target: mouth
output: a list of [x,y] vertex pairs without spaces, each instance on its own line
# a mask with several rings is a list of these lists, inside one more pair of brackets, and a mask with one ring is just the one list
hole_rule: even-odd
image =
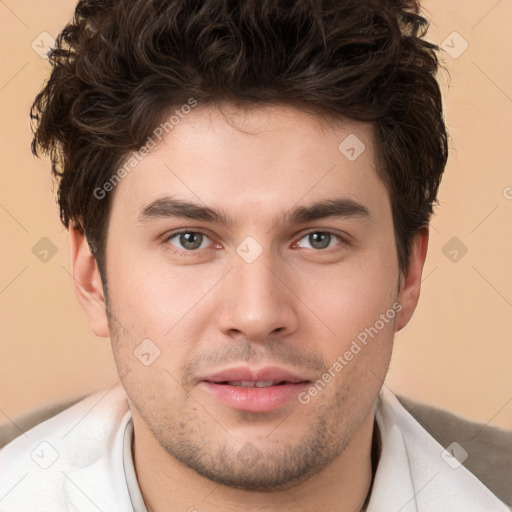
[[282,385],[288,384],[292,384],[292,382],[284,381],[234,381],[212,382],[212,383],[216,384],[233,386],[242,387],[252,387],[263,388]]
[[203,389],[212,397],[221,403],[233,409],[254,412],[269,412],[283,407],[294,400],[298,403],[297,395],[311,383],[311,379],[302,377],[290,371],[276,367],[268,367],[257,370],[239,367],[222,371],[204,378],[199,382],[199,386]]

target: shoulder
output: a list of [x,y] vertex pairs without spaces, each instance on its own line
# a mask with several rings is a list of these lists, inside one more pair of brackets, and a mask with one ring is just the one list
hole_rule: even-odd
[[481,423],[468,420],[449,411],[426,404],[401,396],[397,396],[400,403],[437,442],[446,448],[456,440],[469,455],[463,465],[498,497],[508,505],[512,505],[512,431],[507,430]]
[[[122,472],[122,441],[126,424],[131,416],[124,391],[119,385],[109,390],[96,393],[79,400],[69,407],[65,406],[46,408],[16,421],[14,437],[0,451],[0,472],[2,476],[0,483],[1,510],[11,511],[22,510],[27,512],[42,504],[53,510],[74,510],[71,505],[80,502],[83,497],[77,497],[77,482],[82,481],[82,488],[94,485],[98,482],[106,487],[115,483]],[[96,504],[106,510],[113,510],[114,493],[107,489],[98,494]],[[4,441],[14,433],[12,427],[4,436]],[[124,496],[124,489],[119,488],[120,497]],[[91,500],[84,510],[89,510]],[[57,414],[46,417],[53,412]],[[35,426],[30,424],[39,421]]]
[[31,411],[18,417],[14,421],[10,421],[0,426],[0,449],[12,441],[19,436],[30,430],[39,424],[53,417],[84,399],[88,395],[82,395],[72,399],[68,399],[48,404]]

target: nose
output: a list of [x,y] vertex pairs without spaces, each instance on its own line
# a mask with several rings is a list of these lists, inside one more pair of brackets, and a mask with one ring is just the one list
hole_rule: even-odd
[[252,341],[263,341],[271,335],[285,336],[294,332],[298,326],[297,308],[299,300],[293,293],[289,275],[283,267],[272,261],[272,255],[266,255],[265,251],[255,261],[249,263],[238,257],[235,258],[234,267],[224,281],[222,292],[222,305],[218,312],[218,327],[224,334],[232,336],[242,334]]

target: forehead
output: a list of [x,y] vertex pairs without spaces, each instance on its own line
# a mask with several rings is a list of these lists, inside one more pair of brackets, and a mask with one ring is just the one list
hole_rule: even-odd
[[[125,215],[136,218],[147,204],[160,196],[167,194],[233,211],[240,215],[257,213],[262,218],[267,211],[274,219],[277,214],[301,203],[342,196],[371,205],[387,199],[387,192],[376,171],[372,125],[347,119],[333,121],[286,106],[270,106],[250,108],[239,108],[229,103],[220,107],[198,106],[179,117],[174,116],[172,125],[167,123],[167,130],[153,131],[150,151],[143,156],[139,152],[133,166],[114,190],[113,210],[122,210]],[[164,121],[174,115],[174,109]],[[263,203],[266,210],[260,211]]]

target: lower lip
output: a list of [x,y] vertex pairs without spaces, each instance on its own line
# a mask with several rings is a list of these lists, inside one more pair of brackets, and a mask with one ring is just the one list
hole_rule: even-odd
[[260,388],[252,387],[234,386],[226,384],[220,384],[204,381],[200,384],[221,402],[235,409],[253,412],[265,412],[277,409],[294,399],[297,399],[298,394],[308,386],[307,382],[284,384]]

